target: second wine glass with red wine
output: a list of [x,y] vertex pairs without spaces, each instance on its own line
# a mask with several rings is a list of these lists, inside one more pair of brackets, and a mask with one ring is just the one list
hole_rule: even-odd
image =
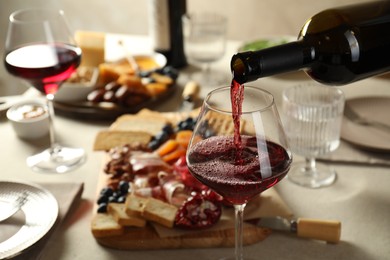
[[70,31],[63,11],[44,8],[32,8],[16,11],[10,15],[5,47],[4,63],[6,68],[9,73],[24,80],[46,96],[47,103],[47,107],[51,124],[50,135],[51,147],[38,154],[28,157],[27,162],[28,166],[35,171],[51,173],[61,173],[69,171],[81,165],[85,160],[85,153],[83,149],[79,148],[66,147],[59,145],[56,141],[52,119],[53,121],[54,111],[52,103],[55,94],[62,83],[69,78],[79,65],[81,60],[81,50],[76,44]]
[[190,142],[187,154],[187,161],[189,169],[192,175],[204,184],[222,196],[226,201],[234,206],[236,214],[235,256],[230,259],[243,259],[243,214],[246,203],[265,190],[275,185],[287,174],[292,161],[292,157],[273,97],[270,93],[255,87],[233,84],[229,86],[216,89],[209,93],[205,99]]

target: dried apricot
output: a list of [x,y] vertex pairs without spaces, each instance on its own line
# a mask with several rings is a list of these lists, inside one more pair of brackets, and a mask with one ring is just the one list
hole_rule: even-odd
[[162,159],[166,162],[170,164],[172,164],[176,162],[180,157],[186,154],[186,148],[180,145],[178,145],[177,149],[168,154],[167,154],[164,156],[162,156]]
[[176,141],[181,145],[186,148],[187,148],[189,143],[192,136],[192,131],[190,130],[181,130],[183,131],[179,131],[176,135]]
[[176,140],[170,139],[163,143],[157,150],[157,154],[161,157],[163,157],[168,154],[176,150],[179,145],[179,144]]

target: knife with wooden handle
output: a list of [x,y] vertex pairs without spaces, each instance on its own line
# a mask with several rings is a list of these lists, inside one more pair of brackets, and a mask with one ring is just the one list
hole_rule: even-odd
[[[337,243],[340,241],[341,231],[341,222],[333,220],[307,219],[309,218],[299,218],[295,221],[296,225],[296,232],[298,237],[309,238],[326,241],[332,243]],[[294,221],[293,221],[291,226],[295,226]]]
[[298,218],[291,221],[287,219],[279,217],[267,217],[265,218],[261,218],[257,223],[258,226],[269,228],[274,230],[287,231],[294,233],[299,237],[312,239],[321,240],[331,243],[337,243],[340,241],[341,231],[341,222],[334,220],[327,220],[304,218]]

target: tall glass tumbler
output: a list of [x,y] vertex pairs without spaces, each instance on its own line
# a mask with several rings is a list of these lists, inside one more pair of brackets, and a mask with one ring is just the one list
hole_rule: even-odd
[[309,84],[296,86],[286,89],[283,93],[283,108],[285,128],[292,152],[305,157],[305,161],[301,163],[294,163],[288,175],[289,180],[299,185],[312,188],[317,188],[331,185],[336,179],[336,172],[325,164],[316,162],[316,158],[322,155],[332,152],[338,148],[340,141],[340,131],[345,99],[343,92],[337,88],[327,87],[316,84]]

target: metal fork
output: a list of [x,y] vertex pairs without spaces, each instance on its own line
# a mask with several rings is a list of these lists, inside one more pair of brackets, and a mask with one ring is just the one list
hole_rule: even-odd
[[12,216],[26,203],[27,199],[27,193],[25,192],[15,200],[11,202],[7,202],[5,206],[1,207],[1,204],[0,207],[0,222],[1,222],[11,217]]
[[352,109],[350,105],[349,106],[347,102],[345,104],[344,110],[344,114],[348,119],[354,123],[358,124],[363,125],[374,127],[378,129],[380,129],[384,131],[390,131],[390,125],[388,125],[384,123],[373,120],[371,120],[361,116]]

